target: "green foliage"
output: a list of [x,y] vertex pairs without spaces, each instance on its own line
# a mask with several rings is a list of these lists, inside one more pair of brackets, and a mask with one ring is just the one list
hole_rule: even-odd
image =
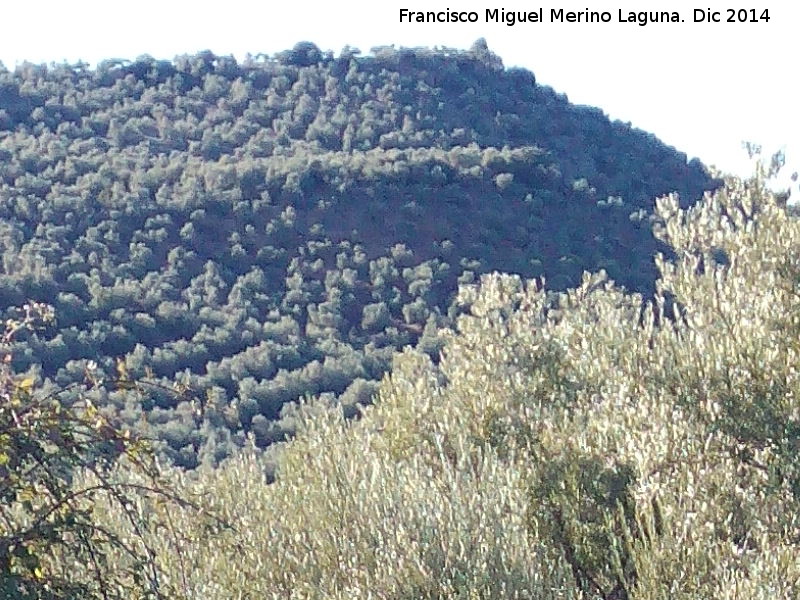
[[[546,598],[654,600],[701,598],[750,599],[795,598],[800,592],[796,435],[798,381],[797,303],[800,298],[800,223],[775,201],[760,172],[752,181],[727,180],[725,188],[687,211],[671,196],[658,201],[659,234],[672,246],[677,259],[657,258],[661,276],[654,302],[616,288],[603,273],[585,276],[580,286],[554,297],[538,282],[496,273],[461,288],[458,301],[466,308],[447,338],[438,364],[416,349],[403,351],[359,420],[347,420],[337,402],[304,403],[295,413],[300,433],[280,451],[274,483],[265,484],[266,458],[250,450],[215,469],[200,468],[192,476],[173,470],[177,487],[210,497],[214,508],[238,527],[201,542],[202,526],[184,514],[173,521],[183,540],[186,598]],[[168,552],[160,554],[159,571],[172,580],[182,563]],[[152,530],[153,548],[169,540]],[[676,306],[670,319],[666,313],[668,295]],[[119,526],[119,517],[107,511],[109,522]]]
[[29,300],[53,303],[59,319],[55,326],[17,339],[12,350],[16,371],[41,368],[42,379],[79,393],[87,363],[95,361],[99,378],[112,375],[122,359],[136,379],[151,371],[162,387],[188,383],[202,395],[213,389],[230,414],[247,405],[245,419],[193,416],[170,397],[153,392],[141,404],[123,390],[97,389],[97,408],[115,413],[133,432],[162,440],[161,451],[183,467],[196,466],[200,456],[224,456],[244,445],[254,408],[276,427],[258,426],[260,446],[293,432],[293,424],[280,415],[283,407],[307,395],[343,394],[357,378],[377,383],[390,366],[393,352],[415,344],[437,361],[441,344],[438,329],[455,326],[457,285],[499,269],[529,278],[545,275],[552,290],[578,285],[582,270],[604,269],[626,287],[651,295],[656,272],[651,257],[658,247],[649,226],[653,197],[678,190],[687,205],[715,184],[700,165],[644,133],[608,119],[598,110],[574,106],[522,69],[507,70],[481,40],[468,51],[381,48],[363,57],[350,48],[335,58],[307,41],[273,57],[253,56],[242,62],[207,51],[162,62],[144,55],[133,61],[106,61],[93,70],[83,65],[24,65],[0,75],[0,270],[0,312]]
[[[27,304],[18,318],[8,320],[1,340],[3,357],[0,367],[0,597],[27,600],[142,598],[173,598],[175,582],[163,578],[155,563],[155,551],[146,538],[147,527],[172,525],[169,521],[145,518],[133,508],[134,501],[162,503],[174,510],[196,510],[200,507],[176,495],[162,476],[150,445],[127,430],[119,428],[86,396],[67,407],[58,392],[45,393],[31,376],[17,377],[10,368],[9,344],[14,337],[53,319],[52,311],[42,304]],[[125,526],[124,535],[97,515],[97,502],[105,503]],[[114,385],[135,387],[122,369]],[[121,560],[109,561],[110,552],[121,552]],[[97,375],[89,366],[85,376],[92,381]],[[110,467],[114,464],[124,472],[124,477]]]

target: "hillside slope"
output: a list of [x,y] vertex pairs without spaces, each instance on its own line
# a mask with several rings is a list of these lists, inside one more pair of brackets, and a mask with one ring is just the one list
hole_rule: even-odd
[[208,52],[166,60],[107,61],[92,70],[83,65],[22,65],[13,72],[0,72],[0,306],[5,312],[31,298],[54,304],[59,325],[15,342],[16,367],[59,385],[82,384],[90,360],[102,375],[150,376],[169,387],[178,382],[196,392],[194,403],[156,388],[143,399],[110,386],[91,391],[105,409],[163,439],[172,458],[185,467],[224,456],[250,432],[265,446],[294,431],[292,402],[305,394],[330,393],[347,405],[367,402],[397,348],[415,344],[435,358],[441,343],[435,331],[461,310],[452,304],[457,287],[493,270],[547,278],[550,290],[578,284],[582,271],[604,269],[620,284],[646,293],[652,290],[656,248],[648,217],[655,197],[677,190],[685,207],[715,185],[701,165],[647,134],[609,119],[598,109],[573,105],[522,69],[506,69],[480,41],[470,51],[380,48],[364,58],[349,48],[336,57],[306,42],[274,57],[256,57],[241,63]]

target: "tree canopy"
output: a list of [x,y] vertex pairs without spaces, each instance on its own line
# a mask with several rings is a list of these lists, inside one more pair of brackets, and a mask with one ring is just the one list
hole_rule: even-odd
[[[86,393],[100,410],[117,415],[130,430],[161,439],[164,454],[185,468],[218,461],[242,446],[251,432],[262,448],[293,434],[297,424],[290,405],[306,395],[330,395],[348,407],[350,415],[370,399],[398,348],[417,346],[437,361],[442,342],[437,330],[451,326],[462,308],[454,304],[458,286],[496,270],[547,279],[550,290],[577,285],[584,269],[602,269],[626,288],[652,295],[656,272],[652,257],[659,247],[650,230],[654,196],[677,191],[686,207],[717,184],[699,163],[624,123],[610,121],[600,110],[574,105],[523,69],[507,69],[483,42],[468,51],[380,48],[365,56],[350,48],[335,56],[303,41],[287,52],[239,61],[207,52],[163,62],[144,55],[133,61],[105,61],[92,70],[84,64],[23,65],[0,73],[0,309],[8,318],[15,307],[32,300],[53,305],[57,319],[50,327],[23,335],[13,343],[13,368],[40,383]],[[154,391],[142,402],[123,389],[83,388],[86,365],[93,362],[100,377],[115,377],[120,360],[133,378],[146,377],[166,388],[183,384],[203,400],[203,411],[178,397]]]

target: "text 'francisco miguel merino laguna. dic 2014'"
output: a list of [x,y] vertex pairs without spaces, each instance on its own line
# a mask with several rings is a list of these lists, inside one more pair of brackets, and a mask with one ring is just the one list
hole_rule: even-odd
[[[651,23],[681,23],[686,21],[678,11],[624,11],[620,8],[615,15],[610,11],[593,11],[588,9],[581,11],[569,11],[562,8],[545,10],[540,8],[528,11],[510,11],[500,8],[484,9],[483,14],[483,23],[500,23],[510,26],[520,23],[610,23],[616,18],[616,22],[636,24],[642,27]],[[437,11],[418,11],[400,8],[400,23],[475,23],[480,21],[481,15],[478,11],[461,11],[448,9]],[[768,10],[743,9],[739,10],[728,9],[725,16],[722,12],[703,9],[693,9],[690,21],[696,23],[747,22],[769,21]]]

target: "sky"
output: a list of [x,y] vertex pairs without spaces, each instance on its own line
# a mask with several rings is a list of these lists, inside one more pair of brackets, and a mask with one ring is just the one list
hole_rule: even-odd
[[[183,0],[141,0],[126,4],[93,0],[32,0],[0,4],[3,35],[0,39],[0,59],[9,69],[25,60],[38,63],[84,61],[93,65],[108,57],[133,59],[144,54],[163,59],[207,49],[219,55],[271,54],[290,48],[299,41],[310,41],[337,54],[346,44],[366,52],[376,46],[469,48],[481,36],[508,67],[523,67],[533,72],[538,82],[567,95],[571,102],[601,107],[608,115],[655,134],[661,141],[724,171],[746,176],[753,170],[741,143],[748,140],[763,146],[765,155],[783,149],[787,160],[785,178],[800,167],[800,119],[797,115],[798,95],[797,49],[792,40],[800,23],[800,3],[776,2],[726,4],[677,0],[668,3],[608,1],[570,5],[515,1],[503,4],[491,0],[323,1],[279,2],[264,0],[187,1]],[[476,23],[400,23],[401,8],[413,11],[476,11]],[[487,21],[486,10],[542,11],[542,22],[507,24]],[[609,23],[553,22],[552,8],[579,13],[608,11]],[[676,11],[682,22],[637,24],[627,13],[644,11],[643,6],[653,6],[655,12]],[[730,9],[744,8],[746,22],[727,22]],[[717,12],[720,22],[712,22],[706,15]]]

